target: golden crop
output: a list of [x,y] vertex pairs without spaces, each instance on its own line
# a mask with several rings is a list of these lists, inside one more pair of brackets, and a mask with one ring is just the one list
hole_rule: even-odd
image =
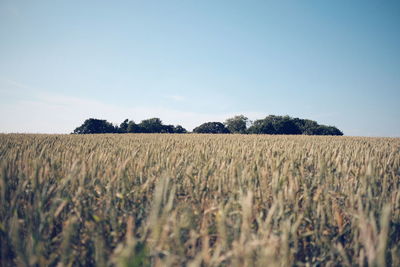
[[35,135],[1,134],[0,142],[0,265],[78,266],[82,265],[153,266],[339,266],[400,266],[400,138],[377,138],[301,136],[125,134],[121,135]]

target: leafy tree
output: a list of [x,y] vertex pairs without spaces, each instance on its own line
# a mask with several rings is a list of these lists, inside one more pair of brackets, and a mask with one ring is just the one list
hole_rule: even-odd
[[335,127],[331,126],[319,125],[317,122],[310,120],[296,118],[292,118],[288,116],[280,116],[270,115],[263,119],[255,121],[254,123],[248,130],[249,133],[260,134],[294,134],[317,135],[344,135],[341,131]]
[[75,129],[73,133],[78,134],[87,134],[106,133],[113,133],[117,132],[117,129],[110,123],[105,120],[101,120],[92,118],[85,120],[83,124]]
[[255,134],[273,134],[275,133],[275,129],[271,121],[262,119],[263,120],[256,120],[250,128],[249,126],[248,133]]
[[127,133],[141,133],[142,131],[142,130],[138,124],[137,124],[133,121],[129,121],[128,124],[127,129]]
[[309,135],[343,135],[343,131],[342,133],[337,127],[331,126],[320,125],[316,122],[311,120],[304,119],[300,119],[296,118],[295,121],[301,131],[302,134]]
[[158,118],[150,118],[152,119],[147,119],[142,121],[139,125],[143,133],[161,133],[163,129],[163,125],[161,120]]
[[163,125],[163,129],[162,127],[161,133],[187,133],[186,129],[179,125],[175,126],[171,125]]
[[247,129],[247,125],[249,121],[248,118],[243,115],[237,115],[232,118],[227,119],[224,124],[225,124],[226,128],[232,133],[238,133],[242,134],[246,133]]
[[317,133],[315,134],[322,135],[343,135],[343,134],[340,130],[335,127],[331,126],[320,125],[317,130]]
[[161,133],[174,133],[174,129],[175,130],[173,125],[162,125]]
[[122,133],[127,133],[128,126],[129,120],[128,119],[124,120],[120,125],[119,128],[119,132]]
[[129,121],[128,123],[127,130],[128,133],[187,133],[186,129],[179,125],[176,126],[172,125],[163,125],[161,120],[158,118],[152,118],[150,119],[144,120],[139,124],[134,123],[133,121]]
[[296,119],[293,119],[295,124],[297,125],[300,130],[302,134],[307,135],[317,135],[318,133],[318,129],[320,125],[315,121],[312,120],[295,118]]
[[[344,135],[339,129],[333,126],[320,125],[314,121],[305,119],[293,118],[286,116],[280,116],[270,115],[261,120],[257,120],[247,130],[248,118],[242,115],[238,115],[225,121],[225,125],[219,122],[210,122],[204,123],[193,130],[196,133],[241,133],[264,134],[294,134],[317,135]],[[175,126],[171,125],[163,125],[162,121],[158,118],[152,118],[145,120],[138,124],[133,121],[125,120],[118,126],[114,126],[105,120],[101,120],[91,118],[86,120],[83,124],[75,129],[73,133],[78,134],[111,133],[187,133],[186,129],[179,125]]]
[[178,125],[174,127],[174,133],[180,133],[178,134],[183,133],[187,133],[187,130],[180,125]]
[[335,135],[342,136],[343,134],[343,132],[336,127],[334,126],[328,126],[329,130],[330,128],[330,133],[331,135]]
[[193,132],[198,133],[202,133],[221,134],[230,133],[230,132],[225,126],[225,125],[219,122],[206,122],[208,123],[204,123],[194,129]]
[[274,128],[275,132],[274,134],[293,134],[291,135],[301,134],[301,132],[299,128],[295,123],[291,117],[287,116],[277,116],[271,115],[266,118],[267,120],[271,120],[272,124]]

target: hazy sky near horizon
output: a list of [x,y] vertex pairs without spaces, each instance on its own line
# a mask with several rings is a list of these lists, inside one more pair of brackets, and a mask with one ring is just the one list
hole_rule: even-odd
[[92,117],[119,123],[128,118],[137,122],[152,117],[159,117],[167,124],[181,124],[189,130],[206,121],[223,121],[231,115],[243,114],[254,120],[273,114],[312,119],[322,124],[335,125],[347,135],[368,136],[400,136],[400,1],[183,1],[38,1],[0,0],[0,132],[69,133],[86,119]]

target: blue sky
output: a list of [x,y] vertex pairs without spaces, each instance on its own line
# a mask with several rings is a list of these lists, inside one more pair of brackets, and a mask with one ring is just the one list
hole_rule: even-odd
[[180,124],[190,130],[204,121],[223,121],[230,116],[243,114],[254,120],[273,114],[313,119],[323,124],[335,125],[347,135],[368,136],[400,136],[400,1],[139,1],[36,1],[0,0],[0,132],[70,133],[88,117],[102,118],[118,124],[128,117],[138,122],[149,117],[160,117],[165,123]]

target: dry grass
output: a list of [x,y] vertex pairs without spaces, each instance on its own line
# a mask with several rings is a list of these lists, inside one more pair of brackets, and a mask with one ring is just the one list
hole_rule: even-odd
[[0,135],[0,265],[77,266],[81,265],[154,266],[320,266],[400,266],[400,139],[335,137],[223,135],[97,135],[90,136],[64,135],[14,135]]

